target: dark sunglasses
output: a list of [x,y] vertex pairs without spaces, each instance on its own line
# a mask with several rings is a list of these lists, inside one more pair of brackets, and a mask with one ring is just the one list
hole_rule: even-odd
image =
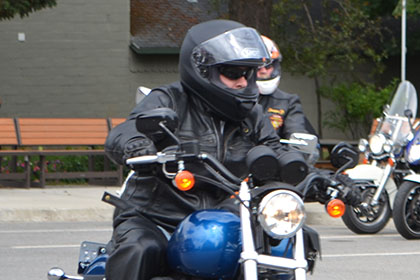
[[258,71],[259,70],[263,68],[268,69],[266,70],[273,68],[274,64],[273,66],[273,63],[271,63],[266,65],[260,66],[258,67]]
[[236,80],[244,76],[247,80],[252,77],[252,76],[254,72],[254,68],[250,67],[234,66],[224,65],[222,65],[218,67],[218,69],[219,73],[231,80]]

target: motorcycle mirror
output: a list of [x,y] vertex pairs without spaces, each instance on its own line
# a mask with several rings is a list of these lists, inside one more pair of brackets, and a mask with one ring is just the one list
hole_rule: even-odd
[[318,141],[318,137],[314,135],[305,133],[292,133],[290,139],[291,140],[297,140],[301,141],[306,144],[304,145],[296,145],[292,143],[290,145],[291,148],[304,153],[309,154],[313,154],[317,149]]
[[413,118],[413,113],[411,109],[407,109],[404,111],[404,115],[408,118],[410,119]]
[[276,155],[272,149],[263,145],[259,145],[261,146],[256,146],[251,149],[247,154],[246,161],[249,171],[253,176],[256,179],[260,181],[265,181],[274,178],[277,173],[278,173],[279,165]]
[[330,160],[332,165],[337,168],[342,169],[352,168],[357,165],[359,158],[359,154],[357,150],[352,146],[348,143],[344,142],[339,142],[332,150],[330,156]]
[[136,122],[136,127],[139,132],[144,134],[148,137],[155,141],[161,140],[168,135],[172,138],[178,143],[180,142],[173,133],[178,126],[178,117],[176,113],[172,109],[168,108],[158,108],[143,112],[137,117]]
[[290,139],[281,139],[280,142],[284,144],[288,144],[291,149],[304,153],[308,155],[307,161],[309,164],[313,164],[317,161],[319,157],[318,142],[318,137],[312,134],[304,133],[292,133],[290,137]]
[[415,133],[415,130],[411,121],[413,117],[413,113],[411,109],[407,109],[404,111],[404,115],[408,118],[408,122],[410,129],[414,136]]

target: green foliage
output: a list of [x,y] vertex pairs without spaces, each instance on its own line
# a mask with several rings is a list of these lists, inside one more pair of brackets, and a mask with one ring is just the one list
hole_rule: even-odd
[[364,11],[373,19],[379,17],[383,17],[390,16],[399,3],[399,0],[356,0],[354,1],[358,1]]
[[325,87],[321,88],[322,95],[328,98],[336,105],[335,109],[325,113],[325,119],[324,124],[329,127],[337,129],[343,132],[349,137],[354,139],[358,139],[362,137],[366,137],[369,133],[373,118],[381,117],[383,107],[390,99],[391,95],[398,84],[398,80],[394,79],[390,84],[383,88],[379,88],[370,83],[361,83],[357,82],[349,83],[343,83],[333,87]]
[[57,5],[56,0],[0,0],[0,20],[5,19],[12,19],[15,15],[19,14],[22,19],[25,16],[29,16],[29,13],[49,7],[53,7]]
[[[415,15],[419,16],[420,14],[420,0],[406,0],[406,8],[407,14]],[[396,5],[394,10],[393,13],[394,16],[401,16],[402,12],[402,7],[401,0],[399,0],[397,5]]]
[[321,87],[321,81],[329,82],[332,87],[334,82],[345,77],[352,80],[359,80],[357,66],[373,64],[372,71],[367,78],[374,78],[384,70],[384,59],[388,56],[383,47],[383,30],[380,18],[371,19],[364,4],[367,1],[351,0],[344,0],[340,1],[330,0],[313,1],[307,0],[283,0],[277,2],[274,6],[271,31],[273,31],[272,36],[278,43],[284,58],[282,65],[291,73],[304,75],[314,79],[316,90],[318,110],[318,133],[322,138],[322,128]]
[[375,48],[383,39],[380,21],[370,19],[368,14],[364,12],[362,4],[357,1],[345,0],[341,1],[323,0],[321,6],[312,6],[314,2],[306,0],[283,0],[274,5],[272,25],[273,34],[283,54],[284,60],[283,65],[288,71],[313,77],[335,76],[338,70],[351,74],[356,67],[367,62],[375,63],[374,71],[381,72],[383,68],[383,60],[387,55],[380,49]]

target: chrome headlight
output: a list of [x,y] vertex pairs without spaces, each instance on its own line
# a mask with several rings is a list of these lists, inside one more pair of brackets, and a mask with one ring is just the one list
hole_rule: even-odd
[[383,148],[384,152],[389,153],[391,152],[394,145],[393,141],[392,140],[388,140],[384,143]]
[[373,154],[378,155],[382,153],[383,151],[383,145],[385,144],[386,140],[385,136],[382,134],[374,134],[369,140],[369,145],[370,149]]
[[358,147],[359,151],[363,153],[367,150],[368,142],[367,140],[362,138],[362,139],[359,140]]
[[304,204],[301,198],[296,194],[287,190],[277,190],[266,195],[262,200],[259,206],[258,219],[265,232],[272,237],[280,239],[292,236],[302,227],[306,218],[306,214],[304,208]]

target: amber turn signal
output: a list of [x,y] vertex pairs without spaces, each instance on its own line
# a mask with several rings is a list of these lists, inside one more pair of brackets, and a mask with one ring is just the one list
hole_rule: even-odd
[[331,217],[336,218],[342,217],[345,211],[345,205],[342,200],[336,199],[332,199],[326,204],[326,208],[327,212]]
[[195,181],[194,175],[190,172],[185,170],[178,172],[176,176],[175,177],[175,182],[178,189],[182,191],[187,191],[194,187]]

